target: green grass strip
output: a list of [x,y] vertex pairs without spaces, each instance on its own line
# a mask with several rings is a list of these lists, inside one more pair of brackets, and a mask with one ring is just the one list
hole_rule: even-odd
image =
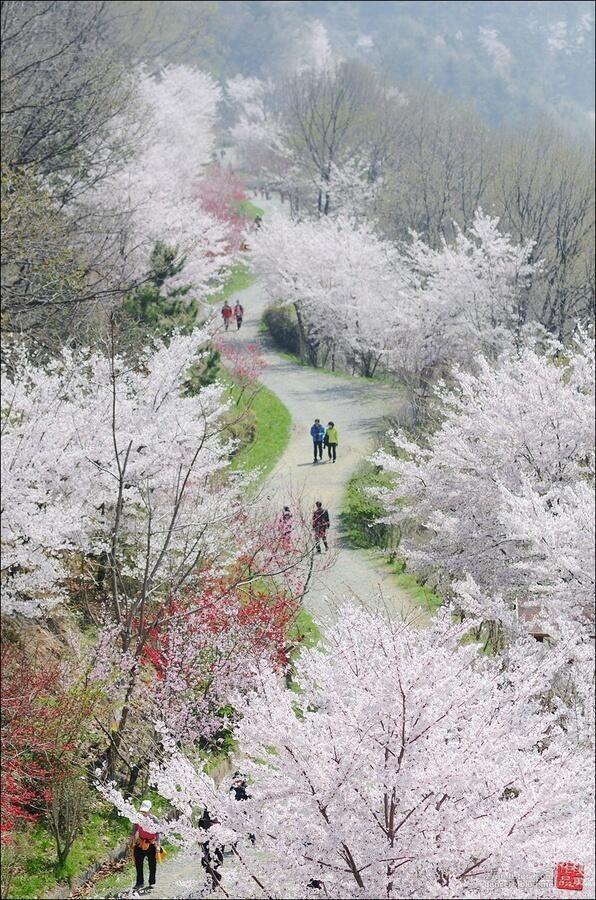
[[[255,417],[255,432],[253,440],[241,448],[232,460],[231,470],[249,471],[257,468],[260,470],[259,483],[272,471],[283,453],[289,441],[291,426],[291,417],[288,410],[273,392],[261,386],[256,394],[247,391],[233,411],[238,412],[251,410]],[[231,397],[237,396],[238,387],[230,385]]]
[[387,564],[391,569],[395,581],[402,591],[403,591],[417,604],[428,609],[431,613],[436,611],[442,604],[442,599],[431,590],[418,582],[414,575],[402,571],[404,562],[402,560],[394,562],[387,560]]
[[258,215],[262,218],[265,214],[265,211],[261,208],[257,206],[248,199],[238,201],[235,205],[237,212],[245,218],[254,220]]
[[[384,513],[382,503],[367,491],[371,488],[388,487],[392,482],[392,478],[365,459],[358,467],[349,480],[343,497],[341,516],[343,535],[350,547],[354,549],[365,549],[373,553],[377,562],[380,553],[395,552],[388,538],[387,527],[377,523]],[[418,582],[414,575],[405,571],[405,562],[401,557],[389,558],[385,556],[383,562],[390,570],[394,581],[401,591],[405,592],[415,604],[422,606],[433,612],[442,604],[442,599],[431,590]]]
[[301,607],[289,631],[289,639],[295,641],[299,640],[299,647],[308,649],[314,646],[319,642],[321,635],[320,629],[308,611],[303,607]]
[[130,829],[128,821],[118,816],[113,809],[102,804],[101,809],[90,814],[82,832],[75,841],[64,866],[60,868],[55,862],[55,845],[51,836],[41,823],[19,836],[23,843],[20,853],[20,864],[21,870],[14,879],[10,887],[10,897],[19,900],[26,898],[39,898],[52,889],[60,882],[64,882],[81,875],[94,863],[102,860],[106,854],[128,836]]
[[245,263],[238,263],[230,268],[226,281],[222,287],[217,291],[207,296],[206,301],[211,304],[217,304],[222,303],[233,295],[242,291],[251,286],[254,279]]

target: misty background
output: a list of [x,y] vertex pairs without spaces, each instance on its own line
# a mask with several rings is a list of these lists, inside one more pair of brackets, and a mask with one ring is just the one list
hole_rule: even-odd
[[430,86],[469,104],[489,125],[518,124],[544,118],[584,139],[591,134],[594,121],[594,4],[585,0],[514,2],[329,2],[322,0],[256,0],[137,2],[109,4],[117,8],[120,33],[130,32],[144,58],[197,64],[220,79],[240,74],[277,79],[298,63],[301,57],[329,47],[335,56],[360,59],[399,83]]

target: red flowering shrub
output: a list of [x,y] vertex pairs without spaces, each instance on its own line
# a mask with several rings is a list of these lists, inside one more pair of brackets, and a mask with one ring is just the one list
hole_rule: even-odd
[[43,660],[12,646],[2,649],[0,747],[2,759],[1,783],[0,824],[3,841],[7,840],[16,824],[35,821],[51,801],[52,789],[72,768],[84,735],[88,730],[90,718],[99,700],[98,693],[66,684],[58,662]]

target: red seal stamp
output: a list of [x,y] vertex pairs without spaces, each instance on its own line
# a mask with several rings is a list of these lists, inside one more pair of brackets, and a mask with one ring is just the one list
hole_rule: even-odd
[[584,869],[582,865],[571,862],[556,863],[554,875],[554,887],[561,890],[583,891]]

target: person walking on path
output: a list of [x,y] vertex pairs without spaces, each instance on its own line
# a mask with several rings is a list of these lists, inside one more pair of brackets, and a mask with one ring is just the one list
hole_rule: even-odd
[[247,780],[245,775],[237,771],[234,774],[231,786],[230,791],[234,793],[234,796],[237,801],[243,801],[251,798],[247,791]]
[[338,434],[337,428],[335,427],[334,422],[330,421],[328,424],[325,434],[325,443],[327,447],[329,459],[335,463],[337,458]]
[[[205,839],[201,844],[201,864],[206,873],[210,876],[213,890],[216,890],[218,885],[222,878],[219,869],[223,863],[223,849],[217,845],[213,853],[211,852],[209,839]],[[200,828],[206,831],[210,829],[214,824],[220,824],[217,819],[212,818],[207,808],[205,808],[198,822]]]
[[311,427],[310,432],[313,443],[314,464],[316,464],[318,460],[322,460],[323,450],[323,443],[325,435],[325,428],[317,417]]
[[241,329],[243,319],[244,311],[242,304],[238,300],[234,307],[233,313],[236,319],[237,326],[237,330]]
[[280,518],[280,526],[282,533],[286,537],[290,535],[293,527],[293,517],[290,508],[286,504],[283,508]]
[[229,305],[227,300],[225,300],[221,312],[224,323],[225,330],[228,331],[231,318],[233,314],[232,308]]
[[293,528],[293,516],[289,506],[284,506],[278,520],[279,530],[284,541],[289,541]]
[[321,541],[326,549],[328,552],[327,532],[330,526],[329,512],[323,506],[321,501],[316,501],[315,508],[312,519],[312,525],[315,537],[315,547],[317,552],[321,554]]
[[[160,842],[159,833],[148,831],[138,824],[134,824],[131,835],[130,842],[136,869],[136,880],[135,889],[144,887],[144,860],[148,859],[149,875],[149,888],[156,884],[156,865],[160,852]],[[148,814],[152,806],[151,801],[146,800],[141,803],[139,811],[144,814]]]

